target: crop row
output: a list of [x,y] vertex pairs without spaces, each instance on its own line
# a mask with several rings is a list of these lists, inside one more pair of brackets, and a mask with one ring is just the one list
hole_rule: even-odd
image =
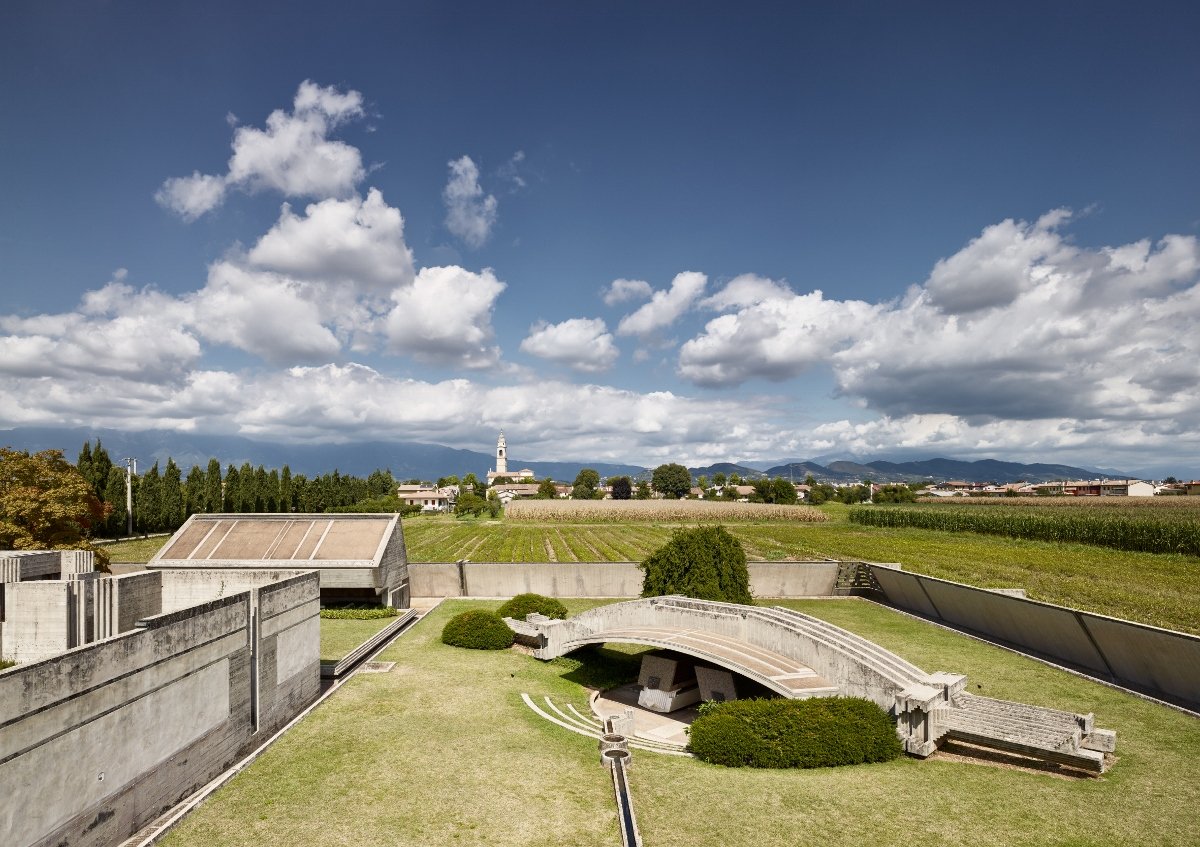
[[1021,506],[1054,509],[1083,509],[1095,511],[1110,511],[1115,513],[1152,511],[1164,515],[1174,515],[1200,517],[1200,497],[1177,496],[1129,497],[1062,496],[1030,496],[1026,497],[989,497],[919,498],[919,504],[940,507],[978,507],[1009,508]]
[[506,509],[506,520],[516,522],[616,523],[633,522],[703,523],[708,522],[795,522],[814,523],[829,520],[828,515],[812,507],[787,505],[664,499],[657,500],[515,500]]
[[1156,510],[1125,511],[1082,509],[1044,509],[1028,506],[982,508],[954,505],[922,505],[914,507],[871,506],[852,508],[848,518],[853,523],[881,527],[907,527],[956,532],[972,532],[1046,541],[1084,543],[1123,550],[1200,555],[1200,512],[1159,514]]

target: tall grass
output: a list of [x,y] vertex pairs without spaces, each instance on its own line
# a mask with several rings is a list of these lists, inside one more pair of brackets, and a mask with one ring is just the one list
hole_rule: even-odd
[[954,532],[970,532],[1046,541],[1090,544],[1122,550],[1200,555],[1200,510],[1176,507],[1098,506],[1063,507],[1058,505],[1047,508],[1041,504],[1014,504],[998,501],[989,508],[955,504],[923,504],[915,506],[864,506],[850,509],[849,520],[857,524],[880,527],[907,527]]

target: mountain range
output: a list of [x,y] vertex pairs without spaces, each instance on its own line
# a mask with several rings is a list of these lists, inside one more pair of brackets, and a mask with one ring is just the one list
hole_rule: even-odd
[[[475,474],[481,478],[496,464],[491,454],[439,445],[414,442],[360,442],[340,444],[288,444],[260,441],[238,436],[207,435],[158,430],[129,432],[92,428],[23,428],[0,430],[0,445],[31,451],[60,448],[72,462],[85,441],[100,439],[116,464],[126,457],[137,457],[139,470],[146,470],[156,461],[164,466],[169,456],[186,472],[194,464],[203,467],[214,457],[224,466],[248,463],[272,468],[288,465],[293,472],[312,476],[334,471],[364,476],[376,469],[390,469],[397,479],[436,480],[440,476]],[[878,482],[955,479],[1001,483],[1021,481],[1036,482],[1067,478],[1136,477],[1125,472],[1056,464],[1026,464],[988,459],[973,461],[938,458],[900,462],[883,460],[861,461],[820,457],[811,460],[791,459],[768,465],[723,462],[689,469],[694,477],[736,473],[744,479],[780,476],[802,482],[809,474],[820,481],[853,482],[869,479]],[[515,471],[527,468],[539,479],[547,476],[570,483],[582,467],[594,468],[603,477],[618,475],[648,476],[648,469],[637,465],[586,461],[528,461],[510,457],[508,466]]]

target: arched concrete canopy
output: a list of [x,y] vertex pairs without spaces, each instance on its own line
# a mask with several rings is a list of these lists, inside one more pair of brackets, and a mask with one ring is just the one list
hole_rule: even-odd
[[837,687],[821,677],[810,667],[774,651],[753,645],[743,640],[698,629],[685,629],[638,627],[601,630],[563,644],[563,652],[569,652],[583,646],[607,643],[627,643],[651,646],[685,654],[749,678],[785,697],[802,698],[817,696],[831,696],[839,692]]

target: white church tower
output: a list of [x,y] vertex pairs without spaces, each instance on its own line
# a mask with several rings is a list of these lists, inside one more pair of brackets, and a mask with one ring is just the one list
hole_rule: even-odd
[[496,450],[496,464],[495,471],[496,475],[507,475],[506,443],[503,430],[501,430],[498,438]]

